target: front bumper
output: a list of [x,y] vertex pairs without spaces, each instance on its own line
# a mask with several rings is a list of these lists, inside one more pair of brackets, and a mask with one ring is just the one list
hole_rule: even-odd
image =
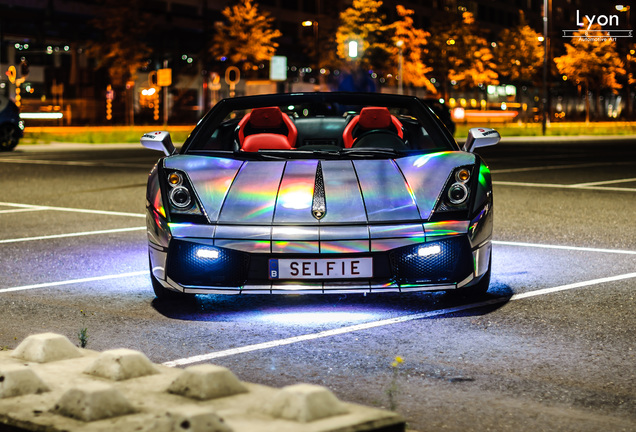
[[[467,235],[457,235],[433,241],[417,243],[383,251],[337,254],[338,258],[366,256],[373,258],[373,278],[340,280],[300,280],[288,281],[267,279],[269,258],[289,258],[306,259],[332,257],[337,256],[333,254],[288,254],[248,252],[214,245],[212,241],[200,239],[172,239],[167,248],[150,247],[150,253],[153,275],[166,288],[187,293],[212,294],[318,294],[401,292],[452,290],[476,283],[488,270],[491,248],[490,239],[472,249]],[[440,252],[427,256],[418,256],[418,249],[423,246],[435,246]],[[212,259],[209,253],[202,258],[197,253],[202,250],[215,252]]]

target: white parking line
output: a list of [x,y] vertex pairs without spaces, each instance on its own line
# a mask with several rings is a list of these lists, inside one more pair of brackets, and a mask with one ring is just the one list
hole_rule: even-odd
[[101,210],[83,209],[37,205],[33,205],[17,203],[0,202],[0,206],[17,207],[26,209],[41,210],[48,210],[61,211],[82,213],[95,214],[118,216],[137,217],[145,218],[145,214],[140,214],[132,213],[109,211]]
[[629,178],[625,179],[621,179],[613,180],[601,181],[584,183],[580,183],[572,185],[570,186],[575,187],[580,187],[593,186],[609,184],[627,183],[632,182],[636,182],[636,178]]
[[568,185],[561,184],[541,183],[518,182],[504,181],[493,181],[493,185],[512,186],[530,187],[547,188],[569,189],[590,190],[610,191],[629,192],[636,192],[636,188],[626,188],[598,186],[590,186]]
[[8,239],[0,240],[0,244],[23,242],[29,241],[54,239],[83,236],[115,233],[132,231],[145,230],[147,227],[131,227],[129,228],[125,228],[91,231],[71,233],[60,234],[54,235],[40,236],[20,238]]
[[84,278],[62,281],[52,282],[37,284],[6,288],[0,289],[0,293],[28,290],[42,288],[54,287],[72,284],[107,280],[145,275],[149,274],[148,270],[141,271],[118,274]]
[[0,210],[0,214],[17,213],[22,212],[26,212],[37,211],[48,210],[45,208],[39,207],[41,208],[26,208],[16,209],[4,210]]
[[605,253],[625,254],[632,255],[636,255],[636,251],[626,250],[607,249],[597,248],[582,247],[572,246],[554,245],[542,244],[519,242],[501,241],[493,240],[492,243],[498,245],[527,247],[542,248],[579,251]]
[[625,165],[629,165],[633,162],[610,162],[602,163],[598,163],[569,164],[565,165],[549,165],[545,166],[525,167],[519,168],[497,169],[490,170],[493,174],[510,173],[526,172],[539,171],[550,170],[565,169],[580,168],[597,167],[606,166]]
[[153,164],[116,163],[112,162],[100,162],[78,161],[65,161],[45,160],[29,159],[7,158],[0,158],[0,163],[34,164],[39,165],[71,166],[105,167],[132,168],[144,168],[150,170]]
[[409,315],[334,329],[321,332],[308,334],[257,344],[244,346],[216,352],[169,361],[162,364],[170,367],[181,366],[244,353],[261,350],[338,335],[411,321],[455,313],[501,303],[573,289],[634,278],[636,278],[636,273],[627,273],[627,274],[597,279],[570,284],[513,295],[509,298],[499,298],[438,310]]

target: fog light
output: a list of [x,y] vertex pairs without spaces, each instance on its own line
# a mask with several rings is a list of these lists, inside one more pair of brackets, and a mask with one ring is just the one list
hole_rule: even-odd
[[438,254],[441,252],[441,247],[438,245],[427,245],[423,246],[418,247],[418,256],[421,257],[426,257]]
[[170,193],[169,197],[171,202],[175,207],[183,209],[188,207],[191,203],[191,198],[189,190],[185,187],[181,186],[176,186]]
[[219,252],[217,249],[199,248],[196,253],[196,256],[200,258],[209,259],[218,259],[219,257]]
[[449,188],[448,195],[449,199],[452,204],[461,204],[467,200],[468,194],[468,190],[464,184],[460,183],[455,183]]

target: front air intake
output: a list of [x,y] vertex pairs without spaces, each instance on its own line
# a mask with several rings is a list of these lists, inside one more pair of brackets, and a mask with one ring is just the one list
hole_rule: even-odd
[[243,285],[247,278],[249,263],[249,255],[243,252],[173,239],[170,246],[166,266],[168,276],[176,282],[183,285],[198,286],[228,286],[237,287]]
[[439,241],[420,244],[396,249],[390,253],[391,264],[398,283],[405,284],[428,283],[451,283],[461,281],[473,272],[472,261],[472,255],[467,237],[458,237]]

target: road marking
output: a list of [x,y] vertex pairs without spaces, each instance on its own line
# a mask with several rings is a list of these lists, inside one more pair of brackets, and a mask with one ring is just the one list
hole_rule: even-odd
[[144,168],[150,170],[152,167],[152,163],[145,164],[102,162],[72,161],[57,161],[45,160],[29,159],[7,158],[0,158],[0,163],[9,163],[28,164],[45,165],[72,166],[106,167],[131,168]]
[[13,243],[29,241],[44,240],[74,237],[105,234],[114,233],[144,230],[147,228],[145,227],[132,227],[130,228],[125,228],[91,231],[71,233],[53,235],[19,238],[0,240],[0,244]]
[[636,272],[621,275],[580,282],[513,295],[509,298],[497,298],[475,303],[468,304],[455,307],[409,315],[339,328],[316,333],[307,334],[268,342],[229,349],[196,356],[189,357],[166,362],[162,364],[171,367],[186,365],[244,353],[272,348],[344,334],[374,328],[460,312],[492,305],[573,289],[634,278],[636,278]]
[[76,279],[64,281],[51,282],[45,283],[13,287],[0,289],[0,293],[20,291],[42,288],[62,286],[65,285],[89,282],[100,281],[144,275],[148,275],[149,273],[147,270],[141,271],[112,275],[108,275]]
[[629,273],[621,275],[613,276],[575,283],[549,288],[541,289],[529,292],[514,294],[509,300],[518,300],[552,293],[595,285],[623,280],[632,278],[636,278],[636,273]]
[[491,170],[491,173],[495,174],[508,173],[529,172],[536,171],[550,170],[565,169],[580,168],[597,167],[605,166],[626,165],[631,165],[633,162],[608,162],[606,163],[589,163],[579,164],[557,165],[538,166],[532,167],[515,168],[503,169],[499,169]]
[[632,182],[636,182],[636,178],[629,178],[625,179],[621,179],[613,180],[601,181],[584,183],[580,183],[573,185],[570,186],[574,187],[580,187],[593,186],[609,184],[625,183]]
[[37,211],[48,210],[45,208],[40,208],[42,207],[38,208],[28,208],[16,209],[4,210],[0,210],[0,214],[17,213],[22,212],[26,212]]
[[[628,273],[626,274],[563,285],[514,295],[509,298],[497,298],[444,309],[409,315],[350,326],[268,342],[229,349],[191,357],[179,359],[163,363],[167,366],[181,366],[244,353],[272,348],[328,337],[416,320],[450,314],[511,301],[573,289],[633,278],[636,278],[636,273]],[[109,275],[29,285],[0,289],[0,293],[21,291],[90,282],[100,281],[139,276],[148,274],[147,270],[113,275]],[[592,252],[631,254],[636,254],[636,251],[632,251],[592,248],[537,244],[520,242],[493,241],[493,244],[583,251]],[[77,235],[86,235],[144,229],[144,227],[134,227],[121,229],[28,238],[28,240],[65,237]],[[0,203],[0,205],[13,205],[17,206],[34,207],[29,205],[8,203]],[[14,241],[27,241],[24,239],[1,240],[0,243],[8,243]]]
[[631,192],[636,192],[636,188],[622,188],[616,187],[594,186],[589,186],[567,185],[562,184],[540,183],[519,182],[501,181],[493,181],[493,185],[512,186],[532,187],[547,188],[569,189],[590,190],[610,191]]
[[116,216],[139,217],[145,218],[145,214],[140,214],[121,212],[109,211],[101,210],[83,209],[37,205],[33,205],[17,203],[0,202],[0,206],[18,207],[21,208],[37,210],[48,210],[61,211],[82,213],[95,214],[107,215]]
[[556,245],[540,244],[520,242],[500,241],[493,240],[492,243],[498,245],[527,247],[542,248],[554,249],[578,251],[621,254],[636,255],[636,251],[615,249],[608,249],[594,248],[584,247],[568,246]]

